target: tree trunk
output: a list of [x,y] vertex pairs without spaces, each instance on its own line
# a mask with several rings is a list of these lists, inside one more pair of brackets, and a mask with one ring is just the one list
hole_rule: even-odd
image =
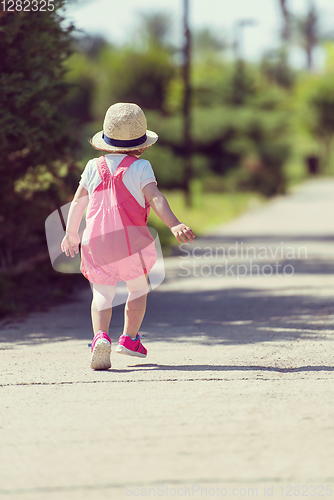
[[183,70],[184,98],[183,103],[183,143],[184,157],[183,188],[185,195],[186,206],[191,207],[191,198],[190,185],[192,177],[192,159],[191,124],[191,96],[190,73],[190,58],[191,54],[190,43],[191,43],[188,16],[189,18],[189,0],[184,0],[184,31],[185,41],[183,51],[183,59],[184,57]]
[[313,72],[313,49],[317,46],[318,42],[318,22],[319,18],[314,4],[312,0],[310,0],[309,10],[307,16],[306,20],[305,39],[306,50],[307,60],[307,68],[309,72]]
[[279,2],[283,18],[284,23],[283,27],[282,36],[284,42],[288,42],[290,38],[290,19],[289,12],[287,8],[287,0],[279,0]]
[[308,42],[306,49],[307,62],[307,66],[308,72],[312,72],[313,68],[313,48]]

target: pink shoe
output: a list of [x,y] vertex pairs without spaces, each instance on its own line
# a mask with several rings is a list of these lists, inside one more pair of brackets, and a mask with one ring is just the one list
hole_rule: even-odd
[[137,333],[135,339],[131,339],[128,335],[121,335],[119,339],[118,344],[115,350],[116,353],[145,358],[147,355],[147,349],[141,344],[140,339],[141,335]]
[[105,332],[99,331],[95,336],[92,342],[91,347],[91,354],[90,367],[94,370],[108,370],[111,366],[110,356],[111,354],[111,341],[109,337]]

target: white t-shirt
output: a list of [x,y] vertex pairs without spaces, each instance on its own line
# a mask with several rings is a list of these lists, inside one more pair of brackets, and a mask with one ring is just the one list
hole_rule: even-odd
[[[146,185],[152,182],[156,182],[155,176],[152,168],[150,162],[144,159],[138,159],[127,169],[123,177],[123,181],[125,186],[135,198],[142,207],[145,207],[145,199],[142,190]],[[90,196],[102,181],[97,168],[97,158],[93,158],[95,159],[89,160],[82,174],[79,184],[87,190]],[[106,154],[105,157],[106,163],[112,175],[126,155],[122,154]]]

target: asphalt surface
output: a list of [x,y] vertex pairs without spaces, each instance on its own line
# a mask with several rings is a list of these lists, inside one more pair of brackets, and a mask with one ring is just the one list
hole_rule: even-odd
[[[113,354],[111,370],[96,373],[89,368],[90,310],[91,291],[88,284],[66,304],[42,313],[35,313],[20,322],[2,323],[0,337],[0,498],[34,499],[121,499],[125,498],[308,497],[334,497],[334,408],[333,404],[334,234],[334,180],[321,179],[304,183],[287,196],[278,198],[253,210],[211,234],[179,248],[179,255],[165,260],[166,276],[164,283],[149,295],[147,312],[142,329],[149,354],[144,360]],[[115,346],[123,324],[123,306],[117,306],[114,311],[110,334]]]

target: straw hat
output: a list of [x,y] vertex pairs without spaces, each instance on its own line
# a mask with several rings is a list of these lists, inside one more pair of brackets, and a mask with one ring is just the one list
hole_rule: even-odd
[[106,113],[103,125],[103,130],[94,135],[90,142],[96,150],[114,152],[128,150],[145,149],[155,143],[158,139],[158,135],[151,131],[147,130],[147,123],[145,115],[141,108],[137,105],[132,103],[116,103],[109,108]]

